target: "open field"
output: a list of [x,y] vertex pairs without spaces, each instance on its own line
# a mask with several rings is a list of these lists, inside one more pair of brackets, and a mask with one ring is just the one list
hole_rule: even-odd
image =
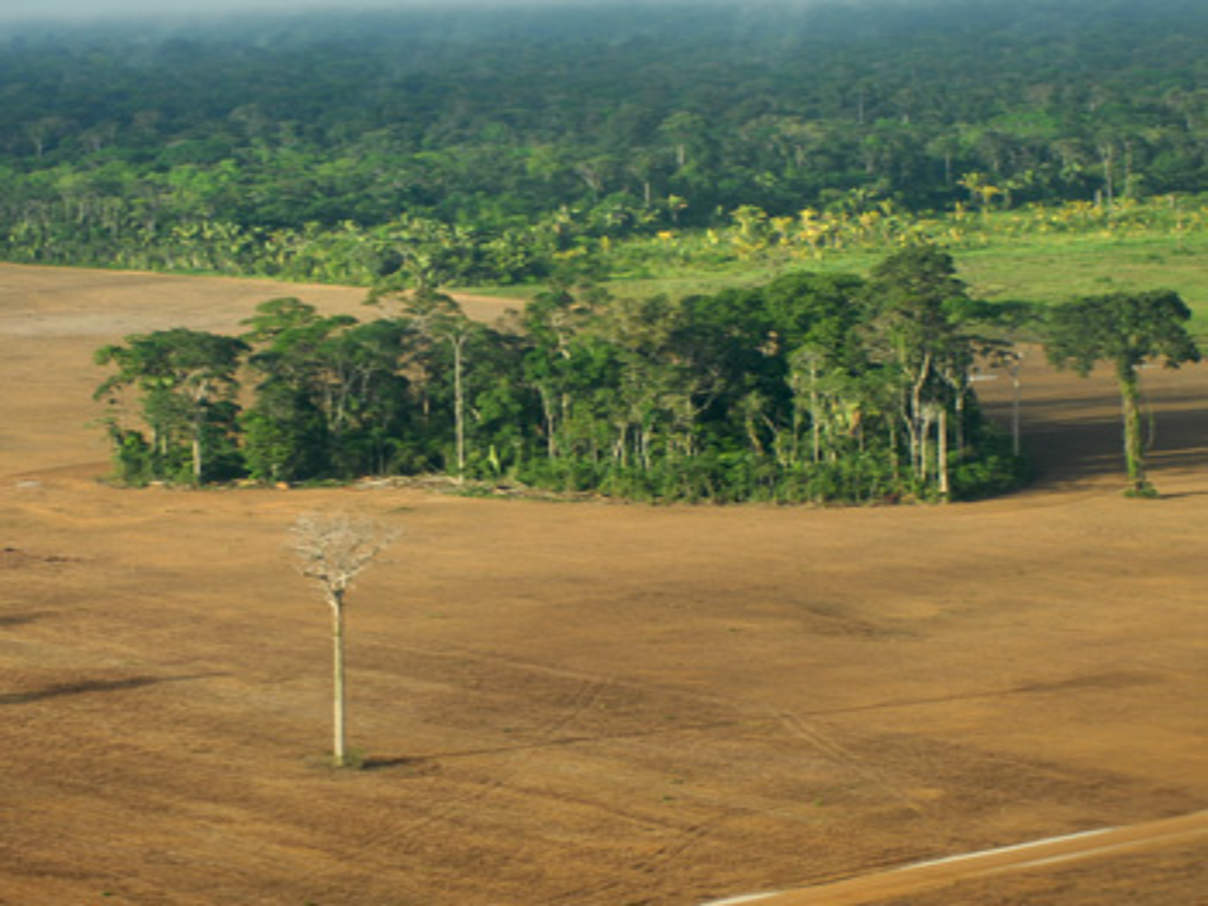
[[[1156,502],[1123,499],[1115,390],[1110,378],[1055,375],[1029,356],[1023,426],[1044,472],[1036,487],[1006,499],[941,507],[847,509],[670,507],[467,499],[404,489],[125,491],[97,484],[107,453],[89,394],[101,377],[90,351],[129,332],[176,326],[229,330],[263,299],[294,294],[327,310],[357,310],[363,290],[0,265],[0,377],[0,737],[7,759],[0,795],[0,904],[458,904],[679,904],[848,878],[907,863],[1085,830],[1179,816],[1208,808],[1208,559],[1208,367],[1143,373],[1158,414],[1152,478],[1165,496]],[[1202,836],[880,898],[880,906],[1206,904],[1208,848]],[[349,597],[350,731],[368,769],[335,773],[323,765],[329,734],[329,641],[325,608],[290,567],[284,532],[299,512],[333,507],[368,513],[400,528],[403,537]],[[977,385],[995,413],[1003,414],[1008,388],[1002,380]],[[470,309],[484,317],[506,304],[486,299]]]
[[[1034,240],[1007,239],[985,248],[952,251],[960,275],[974,297],[996,300],[1027,300],[1051,304],[1089,295],[1167,288],[1179,292],[1193,312],[1190,330],[1201,337],[1208,336],[1208,241],[1202,233],[1182,239],[1172,236],[1121,236],[1106,238],[1094,233],[1039,237]],[[645,296],[663,292],[673,296],[716,292],[727,286],[765,284],[788,269],[867,274],[887,254],[882,248],[827,252],[821,260],[787,258],[778,264],[739,262],[711,271],[701,266],[668,264],[665,273],[653,278],[614,280],[609,288],[618,295]],[[530,288],[509,288],[508,292],[523,296]]]

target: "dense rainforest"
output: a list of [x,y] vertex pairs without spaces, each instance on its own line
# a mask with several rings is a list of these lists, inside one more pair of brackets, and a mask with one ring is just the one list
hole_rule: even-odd
[[[470,321],[451,298],[435,290],[375,292],[368,297],[381,316],[366,323],[347,315],[325,316],[294,297],[266,301],[244,321],[247,331],[236,338],[178,328],[135,336],[97,351],[97,362],[113,370],[96,392],[113,406],[106,418],[121,480],[136,484],[159,480],[197,483],[238,478],[293,482],[445,471],[457,477],[645,499],[698,501],[859,502],[980,496],[1013,487],[1026,475],[1026,462],[981,417],[971,382],[976,359],[1010,368],[1018,359],[1004,337],[1030,313],[1025,305],[988,305],[970,300],[949,255],[932,246],[913,246],[884,259],[870,277],[786,273],[763,287],[686,297],[613,298],[599,287],[554,284],[506,323],[493,327]],[[250,393],[238,394],[239,379],[251,377]]]
[[5,26],[0,32],[0,254],[9,260],[258,274],[364,284],[404,272],[416,282],[501,283],[546,278],[567,255],[607,252],[610,243],[688,228],[746,230],[811,211],[810,222],[978,207],[1010,210],[1039,202],[1112,205],[1208,189],[1208,6],[1191,2],[912,2],[584,3],[481,8],[463,5],[196,20]]

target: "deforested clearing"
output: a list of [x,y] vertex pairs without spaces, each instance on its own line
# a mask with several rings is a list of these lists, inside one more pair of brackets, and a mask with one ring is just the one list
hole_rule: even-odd
[[[1160,500],[1123,498],[1118,397],[1108,373],[1084,379],[1048,371],[1038,353],[1025,358],[1023,428],[1041,475],[1028,491],[981,503],[860,508],[660,506],[475,499],[406,488],[127,490],[100,484],[109,451],[90,392],[101,378],[91,351],[131,333],[179,326],[232,332],[257,302],[288,293],[328,311],[357,311],[362,289],[0,265],[0,376],[0,712],[9,773],[0,796],[0,903],[601,904],[682,904],[844,878],[885,867],[1035,839],[1185,814],[1208,807],[1204,538],[1208,536],[1208,367],[1144,370],[1142,382],[1156,413],[1150,469]],[[1182,841],[928,891],[924,903],[1190,904],[1208,887],[1203,846]],[[399,540],[348,597],[348,731],[362,770],[330,769],[328,617],[288,559],[287,530],[301,513],[328,509],[359,513],[400,530]],[[1011,388],[1004,379],[977,385],[989,412],[1006,420]],[[469,302],[479,318],[503,312],[506,301]]]

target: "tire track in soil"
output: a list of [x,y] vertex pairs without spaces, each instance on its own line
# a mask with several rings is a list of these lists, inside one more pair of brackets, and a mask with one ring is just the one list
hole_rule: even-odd
[[905,865],[894,869],[798,889],[743,895],[710,901],[703,906],[750,903],[760,906],[857,906],[884,902],[988,876],[1045,868],[1062,863],[1112,857],[1123,853],[1175,844],[1208,837],[1208,810],[1190,814],[1120,827],[1099,829]]
[[[362,834],[345,837],[340,843],[344,858],[370,865],[378,859],[384,867],[397,867],[400,855],[406,853],[422,854],[425,844],[431,842],[430,829],[443,824],[454,835],[461,831],[471,834],[478,828],[464,813],[468,808],[484,802],[494,795],[510,791],[522,800],[538,792],[515,782],[522,769],[518,766],[509,768],[507,762],[515,760],[508,749],[495,753],[505,756],[493,765],[490,780],[474,776],[446,777],[449,786],[443,790],[437,806],[420,816],[384,824],[380,820],[365,828]],[[568,699],[564,712],[535,733],[538,738],[516,752],[551,744],[551,737],[570,724],[597,701],[611,684],[606,676],[581,680]],[[309,879],[314,885],[323,880],[324,870],[317,867]],[[416,761],[437,763],[446,756],[416,756]],[[502,854],[504,861],[515,861],[511,854]],[[642,819],[631,814],[624,816],[640,823]]]
[[[505,755],[549,746],[596,742],[694,730],[733,729],[742,720],[725,720],[702,724],[609,734],[596,734],[561,739],[555,737],[583,713],[594,706],[609,688],[615,686],[647,693],[652,691],[671,694],[749,713],[751,709],[739,701],[656,684],[619,680],[613,677],[566,669],[469,649],[441,652],[421,651],[428,655],[463,658],[563,679],[573,679],[580,683],[569,703],[568,710],[541,729],[537,739],[484,753]],[[390,832],[392,838],[406,838],[440,821],[455,821],[452,816],[461,806],[484,800],[493,793],[506,789],[521,797],[538,796],[605,811],[629,821],[674,834],[672,839],[629,864],[630,871],[646,875],[656,875],[712,833],[718,822],[735,810],[723,807],[709,820],[684,826],[609,807],[603,804],[529,788],[514,782],[519,768],[506,775],[482,784],[468,794],[445,800],[448,806]],[[598,896],[628,887],[632,882],[622,876],[556,893],[542,899],[549,903],[575,902],[589,896]],[[476,753],[467,752],[430,756],[434,758],[465,757]]]
[[[674,839],[634,862],[629,866],[631,870],[647,875],[659,874],[680,856],[710,835],[725,811],[711,820],[697,823],[686,828]],[[628,877],[618,877],[596,884],[575,888],[543,899],[547,903],[579,902],[583,897],[605,894],[611,891],[628,888],[631,882]]]
[[[567,712],[541,730],[540,738],[515,747],[514,751],[524,751],[548,746],[603,741],[690,730],[731,729],[738,721],[716,722],[701,726],[684,726],[654,730],[556,739],[555,735],[574,722],[577,717],[595,705],[609,687],[619,686],[647,692],[652,689],[693,697],[691,693],[638,682],[626,682],[585,672],[573,671],[480,652],[464,652],[481,662],[497,662],[506,666],[563,678],[574,678],[580,682]],[[630,864],[630,871],[650,876],[661,873],[678,858],[708,836],[716,825],[730,810],[721,808],[711,820],[683,826],[590,801],[528,788],[514,782],[518,769],[507,776],[483,785],[475,794],[456,800],[459,805],[484,799],[492,793],[507,789],[522,797],[537,796],[606,812],[630,822],[673,834],[673,838]],[[627,888],[631,882],[622,876],[546,896],[543,902],[554,903],[577,902],[585,897],[602,895]],[[441,820],[450,820],[452,808],[404,829],[407,834]],[[711,705],[720,701],[707,695]]]
[[[412,648],[428,655],[461,658],[564,679],[574,679],[580,683],[567,712],[541,730],[540,738],[505,748],[481,752],[443,753],[430,758],[452,758],[481,754],[506,754],[550,746],[597,742],[693,730],[733,729],[743,725],[766,725],[770,716],[774,724],[842,768],[851,771],[891,795],[916,814],[927,815],[926,807],[893,783],[889,776],[868,766],[861,757],[793,713],[726,696],[707,694],[666,684],[622,680],[466,648],[438,652]],[[735,718],[706,724],[559,739],[554,737],[613,685],[646,693],[669,694],[735,712]],[[726,817],[745,812],[762,813],[765,809],[727,803],[714,805],[716,812],[709,820],[680,828],[621,810],[609,810],[633,822],[677,832],[675,837],[629,865],[631,871],[651,876],[665,871],[674,861],[709,836]],[[560,798],[555,794],[525,788],[513,782],[518,770],[484,784],[471,793],[446,800],[450,807],[430,814],[401,828],[389,836],[406,836],[443,820],[449,821],[459,806],[479,801],[506,788],[521,796],[532,795]],[[547,902],[569,902],[627,888],[631,882],[620,877],[554,894]],[[579,806],[601,807],[598,803],[576,802]]]
[[926,817],[929,813],[925,806],[894,783],[887,773],[869,765],[855,753],[846,748],[819,729],[812,727],[803,719],[790,711],[774,709],[773,713],[781,725],[792,735],[805,742],[840,767],[853,772],[890,794],[919,816]]
[[[592,708],[614,683],[612,677],[573,674],[580,683],[568,700],[562,714],[533,734],[536,738],[517,746],[482,753],[504,755],[502,762],[493,768],[491,780],[469,777],[457,778],[442,796],[439,807],[418,818],[402,821],[388,828],[378,823],[350,849],[363,859],[369,850],[386,853],[388,864],[395,864],[399,853],[407,851],[426,839],[425,831],[443,823],[454,829],[474,830],[474,825],[462,814],[467,807],[482,803],[497,794],[512,794],[518,799],[538,798],[562,802],[575,807],[605,812],[635,824],[674,834],[674,839],[633,864],[633,868],[645,874],[655,874],[708,834],[714,821],[683,827],[672,822],[654,819],[586,799],[561,795],[515,782],[523,768],[506,766],[512,754],[554,745],[607,740],[613,736],[586,736],[563,741],[555,737],[585,712]],[[566,902],[624,887],[624,880],[610,880],[545,898],[546,902]],[[452,753],[448,755],[426,756],[424,760],[464,757],[474,753]],[[654,732],[682,731],[697,728],[677,727]],[[618,738],[649,734],[621,733]],[[569,671],[551,670],[563,677]]]
[[[390,836],[399,840],[442,820],[448,821],[462,806],[482,801],[494,792],[510,785],[519,772],[519,768],[514,768],[503,775],[501,766],[494,773],[493,779],[483,782],[464,777],[459,784],[460,794],[447,795],[442,798],[442,808],[432,811],[420,818],[399,825],[392,829]],[[573,693],[563,714],[538,731],[538,740],[520,751],[550,742],[549,738],[573,721],[596,701],[609,685],[608,678],[596,678],[592,680],[584,680]],[[373,839],[381,842],[380,828]],[[508,751],[500,752],[507,759]],[[468,790],[464,784],[473,784]]]

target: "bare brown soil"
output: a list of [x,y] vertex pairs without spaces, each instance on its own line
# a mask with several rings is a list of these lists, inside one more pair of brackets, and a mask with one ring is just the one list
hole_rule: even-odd
[[[0,737],[7,767],[0,791],[0,904],[679,904],[850,878],[907,863],[1072,832],[1179,816],[1208,808],[1208,652],[1204,540],[1208,535],[1208,368],[1145,372],[1158,417],[1152,476],[1165,497],[1152,502],[1123,499],[1115,393],[1109,378],[1053,375],[1033,356],[1025,382],[1025,430],[1045,470],[1036,487],[1005,499],[944,507],[846,509],[677,507],[468,499],[409,489],[126,491],[98,484],[107,453],[89,394],[101,377],[90,351],[131,332],[170,326],[230,329],[260,300],[294,294],[327,310],[356,310],[361,291],[240,281],[0,266],[0,377]],[[883,904],[1205,904],[1203,837],[962,881]],[[324,766],[329,732],[328,630],[323,604],[290,568],[285,530],[300,511],[349,508],[396,524],[403,538],[349,596],[350,727],[367,769],[335,772]],[[1002,380],[978,385],[998,417],[1009,389]]]
[[[952,902],[953,887],[964,886],[965,902],[994,902],[1002,892],[1001,875],[1043,869],[1041,885],[1033,878],[1023,883],[1030,888],[1026,901],[1035,904],[1043,893],[1060,893],[1063,902],[1069,899],[1069,883],[1061,876],[1068,864],[1103,859],[1114,860],[1107,878],[1100,868],[1088,878],[1071,872],[1080,881],[1098,885],[1093,902],[1108,902],[1108,885],[1119,893],[1122,880],[1133,895],[1127,902],[1134,902],[1137,890],[1152,899],[1160,892],[1167,902],[1183,902],[1176,894],[1185,890],[1186,874],[1193,873],[1200,890],[1207,890],[1208,873],[1192,847],[1208,841],[1208,810],[1187,815],[1138,823],[1119,828],[1104,828],[905,865],[856,877],[792,890],[712,901],[711,906],[732,906],[736,901],[757,902],[762,906],[855,906],[879,903],[928,903],[927,893],[939,888],[945,892],[937,902]],[[1164,849],[1159,861],[1137,862],[1137,851]],[[1021,895],[1018,884],[1009,897]]]

